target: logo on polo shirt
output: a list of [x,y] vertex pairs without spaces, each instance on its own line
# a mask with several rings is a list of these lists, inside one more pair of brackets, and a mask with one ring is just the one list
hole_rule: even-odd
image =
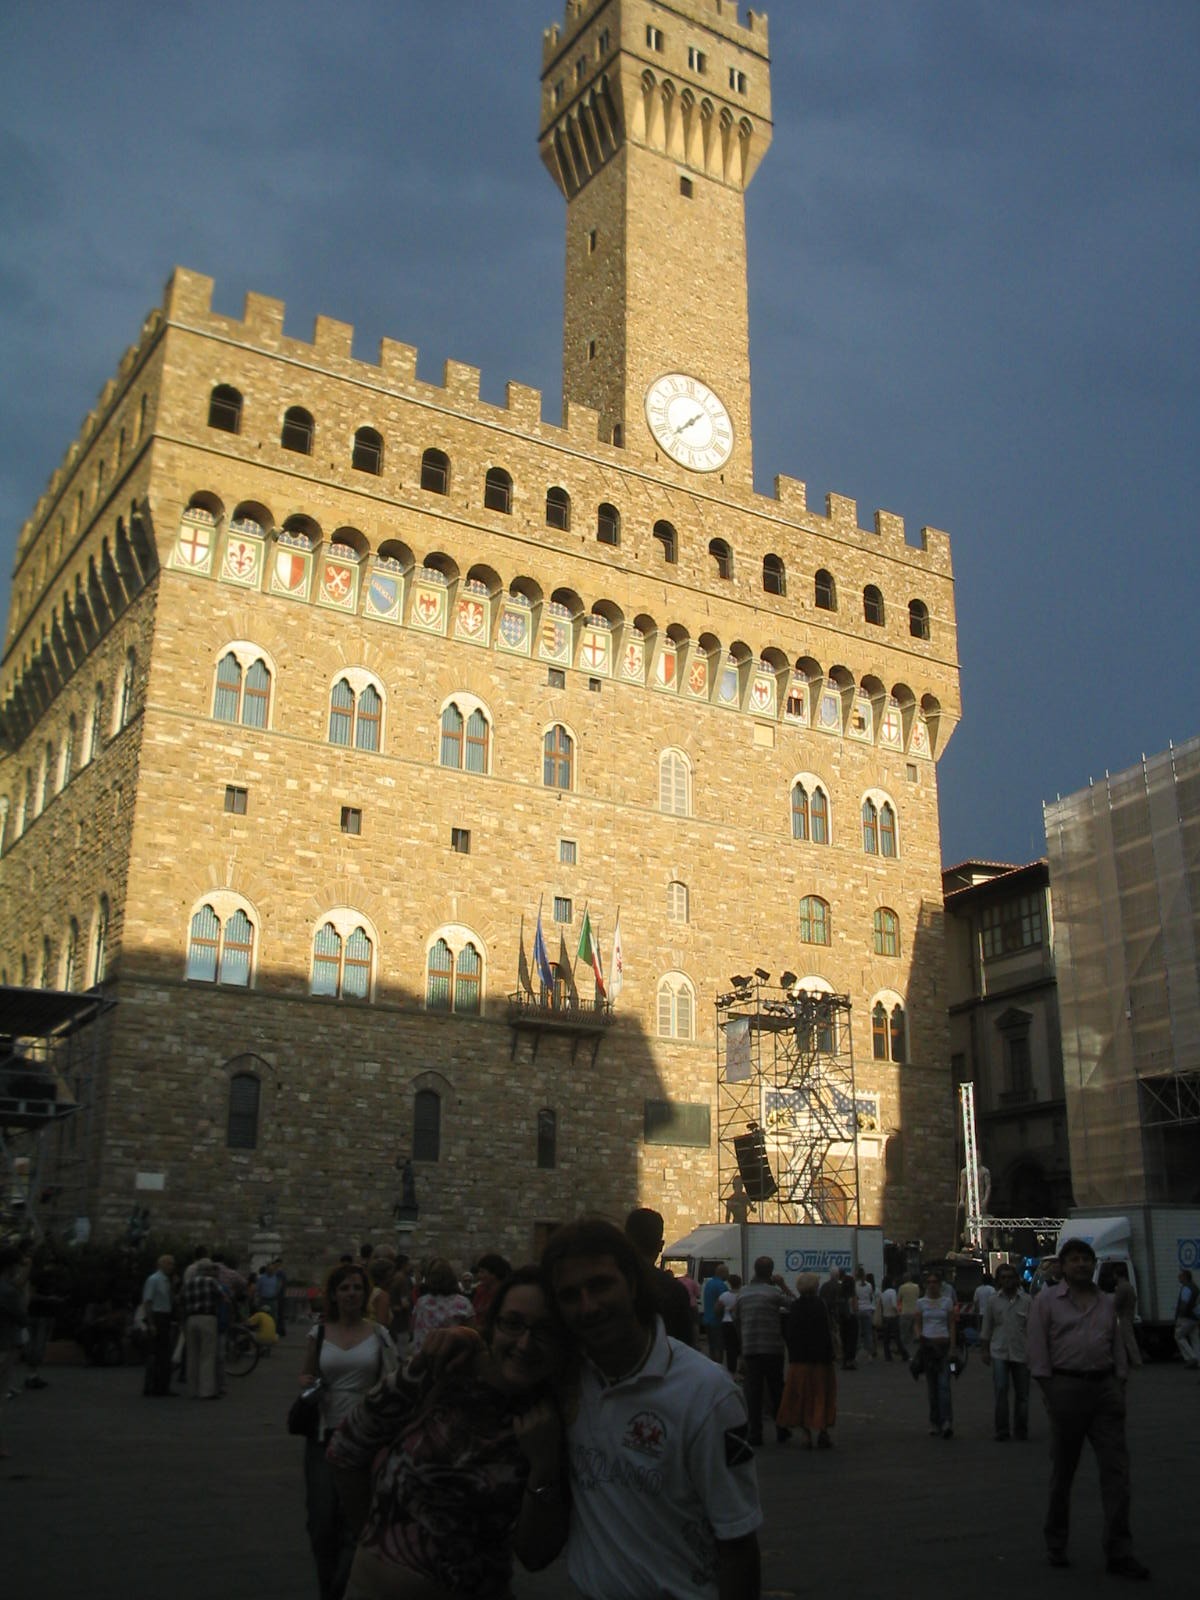
[[666,1427],[662,1418],[652,1411],[642,1411],[631,1419],[622,1442],[622,1446],[653,1458],[661,1458],[665,1450]]

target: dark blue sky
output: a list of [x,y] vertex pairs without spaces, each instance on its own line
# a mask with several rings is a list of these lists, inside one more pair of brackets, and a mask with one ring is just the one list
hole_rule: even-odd
[[[856,497],[864,525],[879,506],[952,535],[965,718],[940,766],[944,858],[1028,859],[1044,850],[1040,803],[1200,730],[1194,612],[1200,599],[1197,344],[1200,9],[1195,0],[846,0],[789,0],[770,13],[776,139],[748,195],[756,470],[762,489],[780,472],[806,480],[814,506],[830,491]],[[547,416],[559,415],[563,206],[535,152],[541,27],[562,15],[557,0],[204,1],[9,0],[0,17],[0,560],[3,606],[17,531],[176,262],[214,276],[218,309],[238,313],[247,289],[286,300],[289,331],[306,338],[318,312],[356,325],[356,353],[373,360],[383,335],[419,345],[421,374],[436,379],[447,356],[482,366],[485,397],[499,399],[510,378],[543,389]]]

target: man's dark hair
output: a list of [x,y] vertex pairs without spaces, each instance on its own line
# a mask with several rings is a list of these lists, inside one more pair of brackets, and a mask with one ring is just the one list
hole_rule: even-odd
[[498,1253],[490,1252],[480,1256],[476,1262],[472,1270],[477,1273],[482,1270],[486,1270],[499,1279],[505,1279],[513,1270],[509,1262]]
[[774,1260],[769,1256],[764,1255],[757,1258],[753,1265],[753,1274],[756,1281],[770,1281],[774,1270]]
[[547,1280],[554,1288],[556,1267],[567,1259],[610,1256],[632,1289],[636,1316],[645,1327],[652,1328],[660,1309],[650,1265],[620,1228],[606,1218],[586,1216],[564,1225],[552,1234],[544,1249],[541,1262]]
[[1095,1250],[1089,1242],[1082,1238],[1074,1237],[1063,1242],[1057,1254],[1057,1258],[1060,1263],[1070,1254],[1082,1254],[1093,1261],[1097,1260]]
[[640,1207],[629,1212],[625,1224],[625,1234],[642,1256],[652,1264],[661,1251],[664,1240],[664,1225],[662,1215],[652,1208]]
[[367,1241],[360,1245],[360,1255],[364,1263],[369,1262],[373,1252],[373,1245]]

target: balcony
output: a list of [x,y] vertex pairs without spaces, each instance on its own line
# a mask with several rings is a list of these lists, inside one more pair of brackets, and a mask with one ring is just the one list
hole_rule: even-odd
[[592,1002],[584,1002],[574,995],[545,991],[540,995],[521,990],[507,995],[508,1023],[513,1032],[511,1057],[515,1057],[517,1044],[522,1031],[533,1034],[532,1056],[535,1060],[542,1037],[548,1033],[564,1034],[572,1039],[571,1060],[574,1061],[581,1040],[592,1039],[592,1061],[594,1065],[603,1034],[613,1023],[615,1018],[611,1002],[597,998]]

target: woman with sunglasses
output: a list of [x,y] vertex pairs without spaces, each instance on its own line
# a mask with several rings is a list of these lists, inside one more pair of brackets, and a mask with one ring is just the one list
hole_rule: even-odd
[[[566,1516],[563,1430],[552,1388],[566,1361],[567,1341],[539,1268],[523,1266],[501,1283],[488,1310],[483,1342],[466,1363],[453,1362],[432,1377],[420,1356],[362,1400],[336,1433],[328,1449],[351,1524],[362,1529],[344,1600],[468,1600],[505,1600],[509,1595],[514,1551],[526,1566],[538,1568],[553,1558],[565,1537]],[[546,1516],[547,1505],[561,1506],[561,1517]]]

